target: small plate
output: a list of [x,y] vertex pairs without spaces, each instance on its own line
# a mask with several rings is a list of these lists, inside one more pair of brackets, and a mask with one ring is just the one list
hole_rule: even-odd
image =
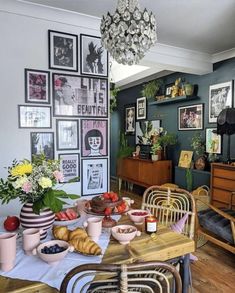
[[80,216],[77,218],[72,220],[64,221],[55,220],[54,223],[54,225],[61,226],[68,226],[74,224],[78,222],[80,218]]

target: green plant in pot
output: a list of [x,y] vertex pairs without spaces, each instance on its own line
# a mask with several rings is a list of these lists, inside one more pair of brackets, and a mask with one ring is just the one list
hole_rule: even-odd
[[144,85],[142,90],[141,91],[141,95],[147,98],[147,99],[151,99],[152,98],[153,100],[159,90],[163,83],[164,82],[160,79],[156,80],[153,80]]
[[118,158],[122,158],[130,156],[134,151],[135,150],[134,147],[129,146],[126,138],[124,132],[120,132],[119,139],[119,148],[117,156]]
[[163,135],[158,138],[158,143],[162,146],[164,153],[164,159],[168,158],[167,157],[167,148],[169,145],[173,145],[177,144],[177,138],[176,134],[172,133],[168,133],[166,131]]
[[161,144],[157,141],[157,142],[152,145],[151,150],[150,152],[152,156],[151,157],[153,161],[157,161],[159,159],[159,155],[158,154],[160,150],[161,152],[162,148]]

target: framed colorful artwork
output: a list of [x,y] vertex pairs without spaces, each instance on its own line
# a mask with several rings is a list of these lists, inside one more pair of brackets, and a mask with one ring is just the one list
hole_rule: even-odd
[[82,162],[82,185],[81,183],[82,191],[82,195],[92,195],[101,194],[105,192],[107,192],[108,186],[108,175],[107,171],[108,165],[108,159],[106,158],[100,159],[96,159],[92,158],[94,159],[83,159]]
[[78,37],[77,35],[61,32],[50,30],[48,32],[49,61],[49,67],[50,69],[54,69],[70,71],[78,71]]
[[108,130],[107,126],[108,124],[107,120],[84,119],[83,119],[81,119],[81,132],[82,136],[81,151],[82,157],[94,157],[107,156],[108,154],[108,136],[107,132]]
[[155,132],[161,133],[159,132],[161,132],[160,127],[161,129],[161,120],[151,120],[147,121],[137,121],[136,124],[136,144],[150,145],[151,143],[151,135]]
[[221,154],[222,148],[222,139],[221,135],[217,134],[217,129],[215,128],[206,128],[206,152],[208,153]]
[[47,106],[36,106],[18,105],[19,126],[19,128],[51,128],[51,107]]
[[90,77],[84,77],[76,75],[69,75],[53,73],[52,77],[53,81],[53,96],[54,112],[54,116],[60,116],[83,117],[108,117],[108,104],[107,100],[108,94],[108,87],[107,80],[98,78]]
[[138,120],[143,120],[147,119],[147,102],[146,97],[140,97],[142,98],[137,98],[136,109],[137,113],[136,118]]
[[188,151],[182,150],[180,154],[180,156],[178,166],[181,167],[186,168],[190,168],[192,160],[193,152],[194,151]]
[[49,104],[50,102],[50,75],[49,71],[36,70],[32,69],[25,69],[25,102],[28,103],[32,103]]
[[132,105],[125,105],[125,113],[124,111],[125,117],[125,134],[128,135],[134,135],[135,133],[135,104],[130,104]]
[[62,153],[58,155],[59,161],[60,159],[60,170],[62,171],[63,175],[63,183],[67,183],[71,180],[73,181],[71,182],[76,182],[80,181],[80,161],[79,154],[77,153]]
[[209,86],[209,123],[215,123],[217,122],[217,118],[220,112],[224,109],[228,107],[232,107],[232,94],[233,86],[232,88],[233,81],[228,81],[230,82],[221,83]]
[[204,111],[203,104],[197,104],[195,105],[190,105],[182,107],[178,107],[178,130],[198,130],[203,129],[203,125],[204,121],[203,116],[204,118]]
[[104,48],[101,43],[101,38],[96,36],[82,34],[80,35],[80,39],[81,51],[80,49],[81,74],[92,75],[104,77],[108,77],[108,53]]
[[30,133],[31,139],[31,153],[32,157],[35,156],[43,154],[46,156],[46,159],[54,159],[54,133],[52,132],[32,132]]
[[64,120],[56,120],[57,141],[57,150],[68,150],[77,149],[79,148],[78,137],[78,120],[68,120],[62,119]]

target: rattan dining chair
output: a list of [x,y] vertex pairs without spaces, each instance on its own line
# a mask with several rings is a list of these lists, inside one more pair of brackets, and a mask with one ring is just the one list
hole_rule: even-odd
[[[131,292],[154,293],[182,293],[182,284],[180,276],[175,267],[165,262],[142,262],[144,263],[126,264],[86,264],[78,266],[68,272],[63,281],[60,288],[60,293],[85,293],[83,292],[92,293],[101,293],[105,292],[114,293],[127,293]],[[71,281],[74,284],[70,284]]]
[[195,202],[194,198],[191,193],[183,189],[155,186],[151,186],[144,191],[142,202],[142,209],[148,210],[157,217],[159,223],[168,227],[170,227],[174,224],[178,222],[185,214],[188,214],[182,233],[192,239],[194,238],[195,230],[195,215],[196,211],[195,206]]

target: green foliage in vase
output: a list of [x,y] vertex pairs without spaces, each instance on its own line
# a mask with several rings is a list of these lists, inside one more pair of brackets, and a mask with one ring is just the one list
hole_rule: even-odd
[[120,132],[119,137],[119,148],[117,156],[119,158],[127,157],[131,155],[134,150],[135,150],[134,147],[129,146],[126,138],[124,132]]
[[155,153],[156,155],[157,151],[162,150],[162,147],[160,143],[158,142],[157,142],[152,145],[150,153],[154,155]]
[[200,156],[204,155],[205,151],[205,142],[200,132],[196,132],[192,138],[191,141],[191,146],[193,150],[196,155]]
[[157,79],[159,80],[153,80],[144,85],[142,90],[141,91],[141,95],[147,98],[154,98],[161,86],[162,86],[163,82],[161,79]]

